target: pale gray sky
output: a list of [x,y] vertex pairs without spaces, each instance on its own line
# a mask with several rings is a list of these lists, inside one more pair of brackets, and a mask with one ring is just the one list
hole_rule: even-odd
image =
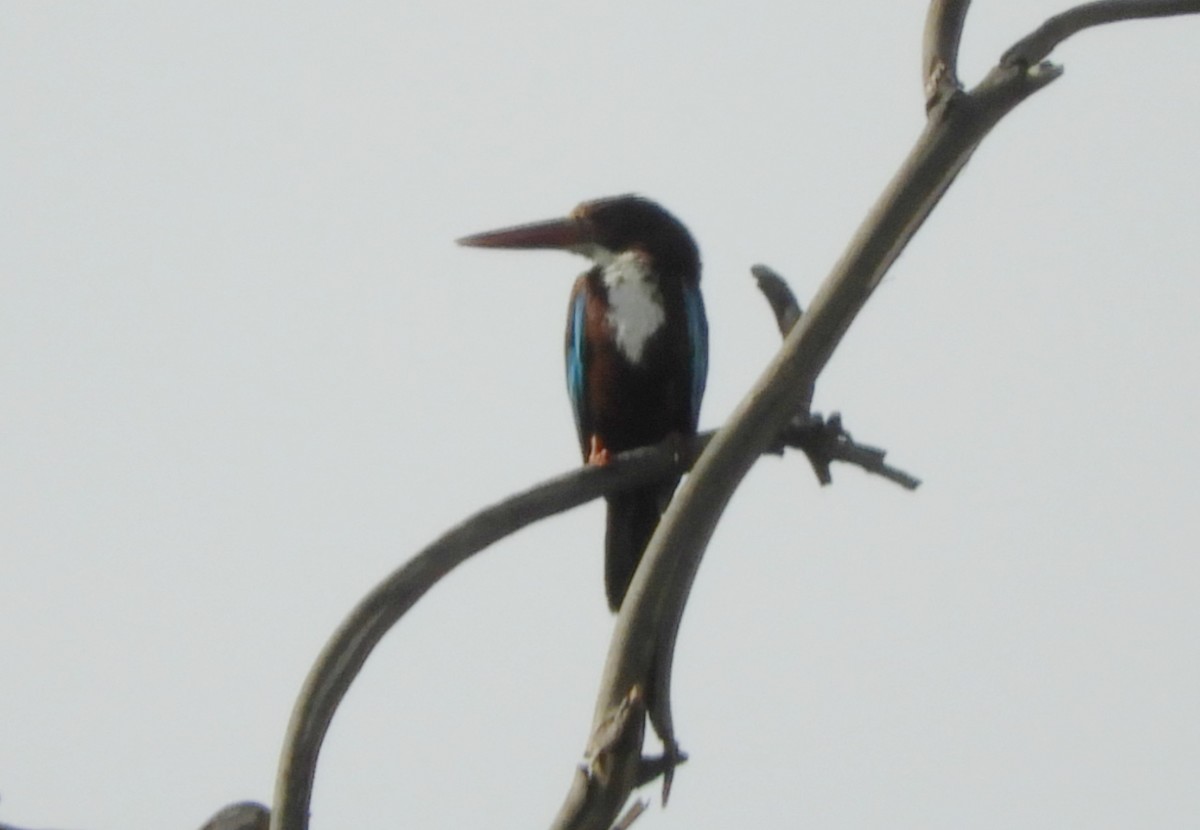
[[[559,254],[476,252],[451,243],[462,234],[561,214],[582,199],[635,190],[664,202],[701,242],[713,347],[703,425],[721,422],[771,355],[778,338],[747,267],[766,261],[810,296],[919,131],[923,118],[918,65],[923,3],[406,3],[7,3],[0,38],[0,388],[0,821],[82,829],[198,826],[216,807],[241,798],[269,800],[279,745],[295,693],[323,641],[364,591],[441,531],[483,505],[578,463],[560,363],[567,291],[585,262]],[[692,759],[679,773],[669,808],[642,818],[645,827],[999,828],[1180,827],[1200,825],[1200,436],[1197,246],[1200,126],[1200,20],[1129,23],[1082,35],[1054,54],[1066,76],[1018,109],[988,140],[849,333],[818,388],[817,408],[843,410],[850,430],[926,481],[914,495],[844,467],[821,490],[801,457],[763,461],[748,478],[713,541],[684,624],[675,683],[677,728]],[[530,827],[550,821],[584,745],[610,626],[602,589],[602,508],[595,504],[520,533],[451,576],[382,644],[333,725],[318,776],[313,827]],[[963,75],[973,82],[1011,42],[1066,3],[977,2],[964,40]]]

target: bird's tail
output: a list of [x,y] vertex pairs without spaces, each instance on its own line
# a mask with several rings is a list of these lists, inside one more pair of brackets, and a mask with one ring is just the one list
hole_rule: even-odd
[[665,486],[660,485],[650,488],[612,495],[608,499],[606,536],[605,577],[607,597],[610,609],[615,612],[619,609],[639,562],[664,510],[669,502],[676,485],[672,484]]

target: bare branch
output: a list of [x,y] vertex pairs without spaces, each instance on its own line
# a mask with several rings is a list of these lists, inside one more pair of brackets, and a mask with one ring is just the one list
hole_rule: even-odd
[[485,547],[527,525],[610,492],[642,486],[683,473],[709,437],[700,436],[694,443],[682,446],[675,444],[640,449],[621,454],[606,467],[583,467],[539,485],[484,510],[447,532],[377,586],[349,615],[328,642],[309,673],[292,714],[277,775],[271,826],[273,830],[306,828],[317,756],[335,710],[371,652],[391,627],[443,576]]
[[[677,751],[670,704],[670,686],[675,643],[690,588],[714,528],[742,478],[801,405],[840,339],[897,257],[923,223],[983,139],[1003,116],[1062,73],[1053,65],[1029,61],[997,65],[974,90],[941,97],[929,111],[928,123],[904,162],[821,287],[809,309],[786,337],[783,347],[699,459],[661,521],[637,569],[617,619],[594,715],[594,724],[602,723],[632,685],[647,679],[651,693],[647,702],[650,719],[669,753]],[[934,45],[929,52],[950,69],[965,6],[935,3]],[[569,796],[552,826],[565,829],[607,827],[617,812],[596,816]],[[605,801],[623,804],[626,792]],[[634,756],[613,763],[637,764]],[[1195,2],[1177,5],[1195,11]],[[1163,5],[1147,2],[1140,8]]]
[[1044,59],[1063,41],[1084,29],[1108,23],[1137,19],[1200,13],[1200,0],[1101,0],[1077,6],[1051,18],[1004,53],[999,64],[1003,66],[1023,65],[1030,66]]
[[[931,122],[904,166],[853,241],[849,249],[808,310],[788,335],[783,349],[703,455],[665,515],[644,556],[619,615],[597,705],[597,719],[620,701],[620,690],[643,678],[653,678],[648,703],[651,720],[668,749],[676,747],[670,705],[670,679],[675,640],[690,588],[707,542],[727,502],[757,456],[768,447],[804,400],[832,350],[885,271],[926,216],[999,114],[983,113],[957,107]],[[561,821],[556,827],[588,826]]]
[[958,51],[965,19],[969,6],[969,0],[933,0],[927,13],[923,42],[922,74],[927,113],[962,88],[957,72]]
[[785,279],[771,268],[762,264],[756,264],[750,269],[758,284],[760,290],[766,298],[774,314],[781,335],[786,336],[802,314],[802,309]]
[[[751,272],[773,311],[781,335],[785,338],[803,314],[802,309],[790,287],[784,278],[766,265],[758,264],[751,267]],[[798,402],[798,416],[804,416],[809,412],[815,391],[815,381],[806,388],[806,393]]]
[[885,478],[909,490],[915,490],[920,484],[920,480],[905,472],[884,463],[886,450],[855,443],[849,433],[844,430],[840,414],[834,413],[826,420],[815,414],[804,417],[799,416],[787,425],[781,435],[781,445],[800,449],[808,458],[820,483],[824,485],[831,483],[830,462],[837,461],[848,463]]
[[[780,452],[786,447],[798,448],[805,453],[820,483],[825,486],[832,482],[830,463],[835,460],[847,462],[884,477],[911,491],[921,483],[915,477],[883,463],[886,453],[881,449],[855,444],[848,432],[843,429],[840,415],[836,413],[827,420],[809,413],[814,387],[810,386],[801,406],[801,410],[782,431],[777,444],[772,450]],[[787,282],[781,275],[766,265],[758,264],[751,267],[751,271],[773,311],[780,332],[785,337],[802,315],[802,310]]]
[[[818,293],[809,312],[792,325],[783,348],[723,430],[712,438],[687,482],[669,508],[636,573],[616,625],[596,710],[591,746],[603,748],[603,776],[580,773],[556,822],[558,827],[607,829],[647,768],[640,755],[640,741],[603,739],[615,721],[627,724],[644,705],[667,750],[662,769],[665,783],[681,756],[674,735],[669,699],[673,652],[683,608],[707,541],[732,493],[759,454],[768,451],[797,412],[806,412],[814,381],[850,323],[887,270],[994,124],[1015,106],[1058,76],[1058,69],[1047,64],[1028,67],[1021,61],[996,67],[972,92],[950,97],[931,110],[929,123],[905,162]],[[635,450],[605,469],[584,468],[492,507],[446,534],[385,581],[360,604],[330,641],[309,676],[291,722],[279,773],[271,828],[305,829],[317,754],[338,703],[370,652],[390,627],[445,573],[495,540],[531,522],[609,492],[640,486],[687,469],[690,452],[678,447]],[[882,464],[882,453],[853,445],[835,421],[834,440],[823,437],[826,449],[807,448],[810,459],[840,455],[901,483],[916,481]],[[945,51],[961,21],[946,4],[937,55],[952,69],[953,49]],[[645,699],[629,700],[630,690],[645,688]],[[789,442],[815,441],[799,432]],[[702,449],[709,436],[702,436],[691,448]]]
[[[498,540],[527,525],[609,493],[636,488],[685,473],[712,437],[708,432],[687,442],[672,441],[620,454],[606,467],[584,466],[511,497],[474,515],[436,540],[378,585],[348,616],[329,641],[311,669],[292,713],[277,775],[272,828],[305,829],[319,751],[336,709],[368,657],[384,636],[429,589],[454,568]],[[635,747],[640,752],[646,697],[636,683],[629,688],[640,690],[635,698],[626,697],[594,736],[587,755],[604,761],[588,765],[604,773],[584,776],[581,797],[593,791],[607,797],[619,789],[614,783],[616,774],[630,775],[630,782],[642,782],[658,772],[668,777],[679,759],[674,753],[658,769],[642,764],[639,754],[625,752],[626,742],[615,744],[622,752],[614,751],[613,724],[630,721],[629,709],[636,704],[638,736]],[[809,453],[822,451],[821,437],[800,430],[786,434],[776,451],[787,445]],[[609,757],[637,757],[637,763],[615,771]],[[614,816],[625,799],[610,808]],[[637,784],[625,782],[625,792]],[[602,787],[590,786],[600,780]]]

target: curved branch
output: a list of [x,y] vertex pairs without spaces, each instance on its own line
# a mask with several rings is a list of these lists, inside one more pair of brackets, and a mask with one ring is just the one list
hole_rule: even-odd
[[[811,307],[789,333],[779,353],[704,452],[663,517],[633,578],[614,631],[593,718],[594,729],[619,706],[629,690],[650,679],[649,715],[670,756],[677,751],[670,706],[670,684],[675,643],[690,588],[716,524],[743,477],[797,409],[847,329],[897,257],[923,223],[984,138],[1002,117],[1062,73],[1050,64],[1001,63],[974,90],[947,96],[930,110],[928,123],[904,162],[854,236],[848,248],[818,291]],[[618,790],[581,800],[573,789],[554,821],[554,828],[607,828],[630,793]],[[935,17],[944,12],[932,52],[944,61],[957,52],[956,16],[934,0]],[[1139,5],[1145,17],[1160,12],[1165,4],[1149,2],[1124,6]],[[613,764],[637,767],[639,757],[613,758]],[[628,773],[613,775],[612,782],[628,782],[635,777]]]
[[[781,335],[785,338],[802,316],[803,310],[784,278],[767,266],[758,264],[751,267],[751,272],[771,308]],[[803,416],[809,412],[815,391],[815,382],[806,387],[805,394],[798,400],[798,410]]]
[[1196,0],[1101,0],[1077,6],[1051,18],[1004,53],[1000,61],[1001,66],[1023,65],[1030,66],[1044,59],[1062,42],[1071,36],[1087,28],[1114,22],[1137,19],[1200,13],[1200,2]]
[[757,282],[759,288],[766,298],[771,308],[781,335],[785,337],[802,315],[802,309],[792,290],[783,277],[766,265],[756,264],[750,269]]
[[[642,680],[652,679],[645,701],[652,722],[667,746],[666,781],[677,754],[669,703],[672,657],[682,612],[705,546],[729,498],[759,454],[769,450],[789,420],[804,407],[814,381],[857,312],[978,145],[1002,116],[1059,75],[1056,68],[1044,64],[1027,68],[1027,57],[1083,28],[1113,19],[1200,11],[1200,3],[1147,2],[1090,4],[1041,39],[1031,34],[1028,53],[1015,47],[974,91],[946,98],[957,106],[935,106],[922,136],[818,293],[811,310],[792,328],[780,352],[723,430],[716,434],[665,515],[636,573],[616,625],[596,710],[594,736],[610,733],[614,714],[641,697]],[[271,828],[305,829],[317,754],[337,705],[371,651],[391,626],[443,575],[492,542],[536,520],[616,490],[639,486],[688,469],[679,449],[659,447],[626,453],[611,467],[581,469],[494,506],[447,533],[375,589],[336,632],[311,672],[293,715],[280,766]],[[583,797],[569,796],[556,826],[608,828],[641,774],[640,741],[592,742],[604,749],[604,775],[586,777]],[[945,34],[933,50],[952,69],[958,38]],[[953,33],[957,27],[950,2],[938,31]],[[1121,16],[1097,19],[1095,7],[1119,7]]]
[[[610,493],[640,487],[685,473],[714,435],[711,431],[686,442],[672,441],[623,453],[605,467],[586,466],[538,485],[475,514],[439,538],[382,581],[351,612],[330,639],[312,667],[295,704],[280,759],[271,824],[272,830],[301,830],[306,829],[314,775],[320,749],[335,712],[364,663],[383,637],[435,583],[464,561],[500,539],[532,523]],[[584,784],[593,779],[604,780],[610,792],[613,779],[608,758],[640,752],[646,697],[639,691],[632,699],[627,696],[619,717],[613,714],[589,744],[589,768],[606,770],[603,775],[584,776]],[[794,446],[810,456],[855,463],[879,473],[870,449],[839,441],[812,429],[798,428],[782,436],[784,442],[772,451]],[[614,740],[615,724],[636,726],[636,740]],[[633,776],[628,789],[655,772],[646,766],[626,770]],[[677,759],[673,757],[656,771],[667,775]]]
[[[653,693],[648,700],[651,720],[671,753],[676,746],[670,707],[670,680],[675,641],[688,595],[707,543],[730,497],[756,459],[770,445],[799,406],[849,324],[891,264],[999,115],[954,107],[931,122],[897,175],[804,315],[788,335],[783,348],[704,453],[665,514],[634,577],[616,624],[594,717],[597,722],[617,705],[631,686],[653,677]],[[569,798],[554,825],[565,829],[607,827],[616,816],[588,814],[584,802]],[[621,805],[629,792],[610,800]],[[636,766],[636,756],[622,761]]]
[[[489,545],[527,525],[609,493],[636,488],[686,472],[715,433],[708,432],[686,443],[670,442],[621,454],[607,467],[584,467],[536,486],[480,512],[442,536],[381,582],[348,616],[328,642],[307,677],[291,717],[278,770],[271,828],[275,830],[302,830],[306,827],[314,774],[321,746],[338,705],[370,654],[383,637],[432,586],[454,568]],[[882,463],[883,452],[853,444],[837,423],[833,437],[825,424],[804,423],[785,430],[778,451],[786,447],[801,449],[807,456],[855,464],[906,486],[915,479]],[[609,758],[618,749],[640,751],[645,697],[639,692],[626,706],[637,703],[637,741],[612,741],[613,723],[633,723],[629,714],[609,717],[604,730],[589,743],[588,758]],[[629,770],[640,784],[648,772],[645,767]],[[655,771],[669,775],[669,762]],[[590,766],[607,767],[607,760]]]
[[388,577],[363,599],[335,632],[310,670],[291,716],[278,770],[271,822],[271,830],[302,830],[307,827],[313,780],[319,752],[335,710],[371,652],[391,627],[440,579],[458,565],[496,541],[536,521],[587,502],[609,492],[639,487],[682,473],[711,437],[706,434],[687,446],[659,446],[622,453],[609,466],[581,468],[538,485],[475,514],[436,540]]

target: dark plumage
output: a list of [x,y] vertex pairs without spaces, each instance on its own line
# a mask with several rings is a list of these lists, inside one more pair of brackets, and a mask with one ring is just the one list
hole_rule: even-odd
[[[590,464],[607,464],[612,454],[661,441],[670,435],[694,436],[707,373],[707,324],[699,288],[700,262],[696,246],[685,226],[657,204],[637,196],[622,196],[582,203],[567,218],[467,237],[460,243],[485,247],[562,248],[590,257],[595,265],[576,280],[569,304],[566,343],[567,382],[583,459]],[[610,609],[619,608],[640,559],[678,480],[609,497],[606,537],[606,588]]]

